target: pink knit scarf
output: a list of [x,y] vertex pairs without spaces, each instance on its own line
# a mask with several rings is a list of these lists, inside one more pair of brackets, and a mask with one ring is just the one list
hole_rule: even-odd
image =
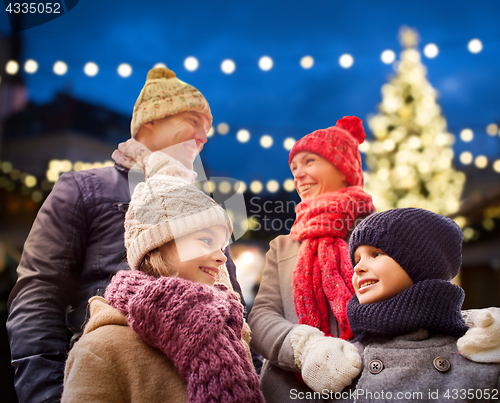
[[349,300],[354,293],[352,282],[353,270],[349,255],[348,246],[344,239],[349,231],[353,229],[358,215],[364,216],[375,211],[371,196],[363,191],[360,186],[350,186],[334,192],[327,192],[310,199],[306,199],[296,206],[297,217],[291,230],[290,236],[301,243],[297,260],[292,276],[294,302],[297,315],[300,324],[305,324],[318,328],[326,334],[330,335],[328,319],[327,301],[340,326],[342,338],[347,340],[353,337],[347,318],[346,308]]
[[243,308],[237,297],[224,286],[211,287],[176,277],[165,277],[155,278],[138,271],[119,271],[113,278],[106,290],[105,297],[108,303],[127,315],[129,326],[148,344],[160,350],[167,358],[171,360],[181,376],[187,381],[187,394],[189,402],[238,402],[263,403],[264,399],[259,389],[259,380],[249,360],[247,351],[241,340],[243,323]]

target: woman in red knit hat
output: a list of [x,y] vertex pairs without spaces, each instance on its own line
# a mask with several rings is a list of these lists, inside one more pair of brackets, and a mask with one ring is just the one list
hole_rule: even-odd
[[259,291],[249,318],[249,324],[252,330],[252,347],[266,359],[261,375],[261,387],[267,402],[280,402],[310,400],[312,396],[326,398],[329,390],[340,390],[351,383],[361,370],[361,360],[355,348],[347,340],[353,336],[347,320],[346,309],[348,301],[354,293],[351,282],[353,271],[350,261],[347,240],[356,223],[375,210],[371,196],[363,191],[363,177],[361,159],[358,147],[366,137],[360,118],[348,116],[339,120],[335,126],[308,134],[297,142],[290,152],[289,163],[294,179],[295,187],[302,201],[296,207],[296,219],[289,235],[279,237],[271,242]]

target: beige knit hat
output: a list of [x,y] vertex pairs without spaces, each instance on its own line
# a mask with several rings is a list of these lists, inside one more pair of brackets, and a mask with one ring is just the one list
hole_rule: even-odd
[[204,115],[208,118],[210,125],[212,125],[213,118],[207,101],[201,93],[195,88],[177,78],[174,72],[165,67],[158,67],[152,69],[148,72],[146,82],[134,106],[133,114],[131,124],[131,134],[134,138],[142,125],[150,122],[180,113],[190,111],[198,112]]
[[230,235],[232,231],[232,223],[224,209],[211,198],[191,184],[180,178],[162,174],[155,174],[144,182],[138,184],[133,193],[125,219],[125,246],[127,250],[127,259],[131,269],[138,269],[145,255],[150,251],[172,240],[202,229],[215,225],[221,225],[227,228]]

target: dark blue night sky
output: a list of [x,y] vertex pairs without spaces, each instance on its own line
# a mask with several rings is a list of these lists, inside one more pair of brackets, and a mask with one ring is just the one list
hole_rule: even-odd
[[[160,61],[177,73],[178,77],[200,89],[211,105],[215,125],[221,122],[229,123],[230,131],[226,136],[214,134],[201,157],[217,175],[229,175],[245,181],[277,179],[281,182],[289,176],[286,151],[281,144],[287,136],[298,138],[315,129],[331,126],[344,115],[356,115],[364,119],[376,112],[381,98],[380,89],[394,70],[380,61],[380,53],[388,48],[399,54],[398,30],[403,24],[417,29],[421,37],[420,48],[434,42],[439,48],[439,55],[433,59],[421,57],[428,70],[428,79],[440,95],[439,101],[451,132],[457,134],[456,155],[464,150],[486,155],[492,160],[500,158],[500,136],[490,137],[484,130],[492,122],[500,123],[500,1],[473,1],[425,0],[406,2],[392,0],[378,1],[246,1],[193,1],[187,2],[149,1],[81,0],[71,12],[51,22],[22,32],[24,59],[34,59],[40,64],[36,74],[25,74],[31,101],[42,103],[50,101],[58,91],[68,92],[76,97],[129,115],[149,69]],[[484,47],[481,53],[471,54],[466,46],[472,38],[480,38]],[[131,64],[134,73],[128,78],[119,77],[116,69],[121,62]],[[269,72],[258,68],[258,59],[265,55],[271,56],[275,64]],[[82,68],[89,60],[100,66],[96,77],[86,77]],[[348,69],[340,68],[338,60],[343,52],[354,56],[354,65]],[[200,63],[197,71],[187,71],[182,64],[188,55],[196,57]],[[51,70],[56,60],[67,62],[68,73],[57,77]],[[457,136],[466,127],[474,129],[475,140],[464,144]],[[224,59],[233,59],[237,69],[228,76],[219,68]],[[241,127],[250,130],[251,138],[246,144],[239,143],[234,136]],[[264,150],[258,143],[262,134],[270,134],[274,139],[273,147]],[[0,12],[0,32],[5,35],[11,34],[6,13]],[[299,59],[310,54],[316,62],[309,71],[300,67]]]

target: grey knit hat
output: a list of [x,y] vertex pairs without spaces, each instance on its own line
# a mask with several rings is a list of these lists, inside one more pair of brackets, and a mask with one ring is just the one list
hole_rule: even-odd
[[133,193],[125,219],[125,246],[127,250],[127,259],[131,269],[138,269],[145,255],[150,251],[172,240],[202,229],[215,225],[221,225],[227,228],[230,235],[232,231],[232,224],[225,210],[212,199],[194,185],[180,178],[162,174],[155,174],[144,182],[138,184]]
[[463,233],[458,225],[451,219],[424,209],[416,208],[393,209],[370,215],[357,226],[350,237],[349,246],[351,262],[354,266],[354,253],[358,246],[365,245],[379,248],[397,262],[408,274],[415,283],[427,279],[440,279],[449,281],[457,275],[461,266]]

